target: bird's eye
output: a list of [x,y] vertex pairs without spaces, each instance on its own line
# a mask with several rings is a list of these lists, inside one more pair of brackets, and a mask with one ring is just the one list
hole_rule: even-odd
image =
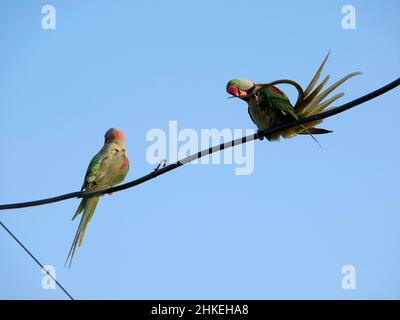
[[111,141],[111,139],[106,139],[106,143],[110,143]]

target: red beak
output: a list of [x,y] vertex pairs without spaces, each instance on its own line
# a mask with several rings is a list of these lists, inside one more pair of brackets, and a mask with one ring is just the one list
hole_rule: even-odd
[[227,88],[227,92],[232,95],[236,97],[240,96],[239,95],[239,91],[238,88],[234,86],[231,86]]

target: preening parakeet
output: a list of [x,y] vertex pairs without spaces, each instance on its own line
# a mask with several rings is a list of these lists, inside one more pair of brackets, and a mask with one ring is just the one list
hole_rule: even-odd
[[[89,192],[103,190],[111,187],[123,181],[127,174],[129,169],[129,163],[125,147],[125,139],[123,134],[119,129],[111,128],[105,134],[105,141],[102,148],[92,159],[87,170],[81,190]],[[83,214],[66,261],[66,264],[69,259],[69,267],[71,265],[77,245],[82,245],[86,228],[92,217],[100,196],[93,196],[91,197],[83,197],[77,210],[72,219],[73,221],[82,211]]]
[[[265,84],[259,84],[246,80],[236,79],[228,81],[226,89],[230,95],[240,98],[248,103],[248,112],[252,121],[256,124],[259,131],[269,129],[288,122],[318,114],[328,110],[327,107],[333,102],[344,95],[344,93],[340,93],[326,100],[324,100],[330,93],[344,82],[354,76],[361,74],[360,72],[355,72],[348,75],[321,92],[325,85],[329,79],[329,75],[314,89],[323,68],[329,56],[329,52],[315,75],[306,89],[302,90],[300,86],[292,80],[291,83],[299,87],[302,92],[302,94],[294,107],[288,97],[280,90],[276,86]],[[269,141],[275,141],[281,138],[290,138],[299,134],[321,134],[333,132],[325,129],[314,128],[323,121],[318,120],[266,136]],[[288,82],[291,80],[283,80]]]

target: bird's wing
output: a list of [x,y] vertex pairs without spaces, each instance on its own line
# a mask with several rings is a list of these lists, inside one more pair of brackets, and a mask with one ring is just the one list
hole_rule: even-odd
[[259,96],[259,100],[263,108],[268,107],[281,111],[284,115],[288,115],[292,117],[297,120],[298,118],[296,113],[288,97],[281,91],[277,88],[273,86],[269,86],[264,88],[258,92]]
[[248,113],[250,117],[254,124],[256,124],[256,123],[253,117],[252,116],[251,112],[250,111],[250,105],[248,108]]
[[[99,153],[94,156],[89,165],[87,170],[83,184],[81,190],[94,191],[94,187],[96,186],[96,181],[99,177],[98,173],[99,173],[101,166],[103,163],[106,158],[107,160],[107,156],[104,156],[103,152],[101,150]],[[72,219],[73,220],[81,213],[84,211],[86,205],[86,201],[87,200],[83,199],[82,200]]]
[[104,154],[103,150],[102,150],[94,156],[89,165],[85,176],[84,181],[82,188],[83,191],[83,189],[87,189],[90,187],[95,185],[96,179],[98,179],[98,174],[103,163],[107,158]]

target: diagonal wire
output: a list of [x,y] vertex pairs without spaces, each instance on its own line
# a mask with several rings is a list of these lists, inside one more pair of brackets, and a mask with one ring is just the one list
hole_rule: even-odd
[[73,198],[79,198],[116,192],[134,187],[158,176],[166,173],[194,160],[219,151],[230,148],[234,146],[249,142],[258,138],[293,127],[318,120],[324,119],[343,112],[377,97],[391,90],[400,85],[400,77],[392,82],[374,91],[359,98],[349,102],[341,106],[319,114],[304,118],[269,129],[265,130],[261,132],[224,143],[201,151],[169,165],[157,170],[155,170],[144,176],[127,183],[107,189],[94,192],[74,192],[50,198],[33,201],[0,205],[0,210],[4,210],[22,208],[42,205],[61,201]]
[[0,221],[0,225],[4,228],[15,241],[22,247],[37,264],[50,276],[61,289],[71,300],[75,300],[73,298],[63,286],[50,274],[48,270],[44,268],[44,267],[36,257],[29,251],[13,233],[6,227],[2,221]]

